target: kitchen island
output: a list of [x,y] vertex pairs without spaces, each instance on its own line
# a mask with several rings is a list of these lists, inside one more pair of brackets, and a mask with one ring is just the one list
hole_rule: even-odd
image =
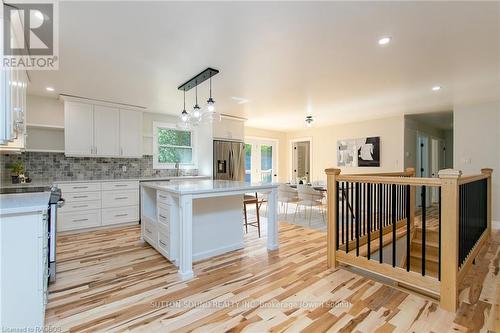
[[141,183],[141,237],[175,265],[179,267],[179,274],[182,279],[188,279],[194,276],[192,265],[193,260],[199,260],[242,248],[244,247],[243,234],[243,197],[245,193],[268,193],[268,210],[267,249],[273,250],[278,248],[277,195],[277,184],[251,184],[243,182],[222,180],[198,180],[196,181],[164,182],[153,182]]

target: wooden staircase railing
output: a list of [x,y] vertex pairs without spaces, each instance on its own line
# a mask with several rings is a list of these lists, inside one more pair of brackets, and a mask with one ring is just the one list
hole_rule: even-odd
[[[353,266],[387,277],[401,284],[406,285],[438,298],[442,307],[455,312],[458,304],[458,285],[470,268],[473,261],[491,234],[491,169],[483,169],[480,175],[462,177],[461,172],[454,170],[441,170],[438,178],[415,178],[414,168],[400,173],[342,175],[339,169],[326,169],[328,191],[327,259],[329,267],[334,268],[341,264]],[[437,207],[428,205],[427,195],[432,192],[437,194]],[[417,187],[421,196],[416,199]]]

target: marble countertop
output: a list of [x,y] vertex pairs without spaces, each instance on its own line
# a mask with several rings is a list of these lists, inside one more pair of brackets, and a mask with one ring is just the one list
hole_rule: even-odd
[[0,194],[0,215],[20,213],[27,213],[39,211],[46,211],[48,207],[48,204],[50,196],[50,192],[46,191],[46,192],[23,193],[9,194]]
[[207,180],[191,181],[187,180],[182,182],[160,182],[162,181],[142,183],[141,187],[147,187],[182,195],[185,194],[199,194],[223,192],[239,192],[243,191],[248,192],[254,192],[262,190],[269,190],[278,187],[278,184],[248,183],[239,181],[219,180]]

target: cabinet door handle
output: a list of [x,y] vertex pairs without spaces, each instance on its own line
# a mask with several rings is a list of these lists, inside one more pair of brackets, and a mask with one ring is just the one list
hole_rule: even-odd
[[78,196],[74,196],[74,198],[86,198],[89,196],[87,195],[82,195]]
[[74,219],[73,222],[81,222],[88,221],[88,218],[83,218],[85,219]]
[[162,199],[166,199],[168,197],[161,195],[158,196]]
[[128,216],[128,214],[119,214],[115,215],[115,217],[121,217]]
[[77,205],[73,206],[73,208],[81,208],[88,207],[88,205]]
[[115,199],[119,200],[124,199],[128,199],[128,197],[116,197]]
[[74,186],[71,188],[76,189],[85,189],[89,187],[87,186]]
[[116,184],[113,186],[118,187],[126,187],[129,185],[125,184]]
[[163,215],[160,214],[159,217],[165,219],[167,219],[167,217]]
[[168,245],[161,240],[159,240],[159,243],[164,246],[166,246]]
[[147,233],[152,233],[150,232],[152,231],[147,228],[145,228],[145,229]]

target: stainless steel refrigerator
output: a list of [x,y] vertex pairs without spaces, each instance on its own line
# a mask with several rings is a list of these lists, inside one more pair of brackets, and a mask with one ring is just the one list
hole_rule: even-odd
[[245,146],[243,142],[224,141],[218,140],[214,140],[213,174],[214,179],[244,181],[245,177]]

